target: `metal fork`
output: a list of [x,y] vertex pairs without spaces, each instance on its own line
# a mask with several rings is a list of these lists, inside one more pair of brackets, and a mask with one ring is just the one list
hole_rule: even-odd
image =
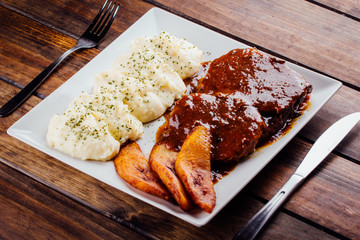
[[1,107],[0,112],[0,117],[4,117],[9,115],[21,105],[41,84],[59,64],[61,62],[70,54],[75,51],[80,49],[84,49],[96,47],[101,41],[104,37],[108,31],[117,13],[120,4],[112,3],[112,0],[108,5],[108,0],[106,0],[104,4],[88,28],[78,40],[77,45],[67,51],[52,63],[19,92],[11,99],[5,104]]

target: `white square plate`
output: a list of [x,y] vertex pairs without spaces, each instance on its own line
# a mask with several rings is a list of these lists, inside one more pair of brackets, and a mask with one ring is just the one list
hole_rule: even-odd
[[[131,42],[141,36],[153,36],[164,30],[172,35],[186,39],[204,51],[204,61],[215,59],[220,56],[235,48],[243,48],[248,46],[179,17],[157,8],[153,8],[149,11],[71,78],[8,129],[8,134],[59,160],[116,188],[148,203],[166,212],[197,226],[202,226],[212,219],[215,215],[257,175],[270,161],[300,130],[332,96],[340,88],[341,83],[327,77],[290,63],[287,65],[303,76],[314,86],[310,106],[296,122],[287,134],[274,143],[254,152],[247,161],[242,161],[230,174],[219,181],[215,186],[217,197],[216,207],[210,215],[202,211],[184,212],[177,206],[164,200],[141,192],[129,186],[117,175],[112,161],[106,162],[84,161],[70,157],[47,146],[45,138],[49,121],[53,115],[63,113],[71,101],[83,91],[91,93],[94,76],[99,72],[109,68],[117,57],[128,52]],[[147,157],[154,143],[154,136],[163,119],[162,118],[146,125],[144,136],[138,142]],[[46,159],[39,160],[46,161]]]

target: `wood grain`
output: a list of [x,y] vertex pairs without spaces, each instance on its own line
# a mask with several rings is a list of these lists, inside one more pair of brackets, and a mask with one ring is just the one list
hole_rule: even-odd
[[[28,83],[65,51],[76,45],[76,40],[58,32],[37,22],[30,20],[23,16],[4,8],[0,7],[0,11],[4,24],[0,31],[1,44],[0,53],[2,57],[0,59],[0,75],[17,83],[24,86]],[[49,77],[46,81],[37,91],[43,95],[47,95],[53,91],[68,79],[90,60],[100,52],[96,49],[82,51],[69,56]]]
[[[335,94],[303,129],[300,133],[300,135],[305,137],[314,141],[321,135],[323,131],[329,127],[338,120],[343,117],[354,112],[360,112],[360,93],[357,91],[345,86],[342,86],[339,91]],[[345,139],[340,143],[336,149],[336,151],[340,152],[350,158],[354,161],[360,164],[360,153],[359,149],[360,143],[360,124],[357,124]]]
[[316,0],[315,3],[318,3],[324,6],[328,7],[337,11],[342,12],[354,17],[355,18],[360,19],[360,1],[358,0],[345,0],[341,1],[331,0]]
[[[285,206],[285,208],[310,220],[318,223],[330,229],[336,229],[337,232],[352,239],[359,238],[360,221],[360,201],[360,184],[358,181],[360,170],[360,165],[346,160],[338,156],[331,154],[314,172],[310,177],[293,196]],[[296,138],[282,151],[276,157],[248,187],[254,194],[266,199],[270,199],[288,179],[295,171],[301,160],[292,158],[296,156],[300,158],[305,156],[311,145]],[[354,221],[345,221],[350,218],[359,219]],[[328,206],[323,210],[324,203]],[[344,220],[346,224],[343,224]]]
[[[3,239],[69,239],[148,239],[141,235],[128,229],[108,218],[97,214],[81,204],[79,204],[49,188],[7,166],[0,163],[0,190],[2,194],[0,197],[0,206],[3,210],[0,219],[1,226],[0,233]],[[259,239],[273,239],[279,236],[284,236],[284,231],[280,227],[291,222],[291,227],[286,229],[287,234],[291,237],[291,232],[306,229],[307,231],[293,239],[304,239],[309,232],[313,237],[331,239],[335,238],[303,223],[281,212],[262,234]],[[243,207],[234,214],[233,220],[245,216],[249,218],[255,211],[261,207],[261,203],[245,198],[241,198],[241,203]],[[217,239],[220,237],[227,239],[231,239],[231,235],[224,231],[223,235],[217,235],[212,238],[206,239]],[[163,239],[181,239],[173,236],[178,232],[172,232],[171,235],[163,235]],[[252,211],[244,211],[246,205]],[[17,216],[17,218],[9,218],[6,216]],[[196,235],[190,239],[199,239]],[[227,225],[224,230],[226,230],[231,226]],[[33,238],[28,236],[37,236]],[[224,217],[229,218],[226,214]],[[182,236],[186,238],[186,234]]]
[[[88,26],[100,8],[102,4],[96,4],[92,1],[80,1],[78,5],[70,4],[61,4],[57,5],[50,1],[4,1],[0,3],[0,16],[1,20],[4,24],[0,31],[0,37],[1,41],[0,53],[3,57],[0,60],[0,78],[16,82],[18,84],[24,86],[28,83],[42,71],[46,67],[64,52],[76,44],[76,40]],[[74,53],[62,62],[59,66],[40,87],[37,92],[45,96],[50,94],[94,57],[105,47],[149,9],[151,5],[138,1],[135,5],[135,2],[130,1],[122,3],[122,8],[126,8],[128,11],[120,11],[104,41],[96,49],[82,50]],[[46,19],[56,21],[44,24]],[[119,19],[124,17],[124,22]]]
[[[83,0],[85,1],[67,1],[56,3],[50,0],[25,1],[7,0],[3,0],[0,4],[29,18],[46,26],[54,29],[76,39],[84,32],[98,12],[105,1]],[[122,0],[124,1],[119,1],[120,7],[118,14],[104,40],[97,49],[103,49],[124,31],[140,17],[153,7],[151,4],[138,0]]]
[[[1,210],[0,221],[1,226],[0,231],[0,235],[2,239],[28,239],[28,236],[34,236],[34,239],[76,239],[146,239],[144,236],[104,216],[97,214],[85,206],[75,202],[59,193],[1,163],[0,164],[0,206]],[[15,215],[16,218],[10,217]]]

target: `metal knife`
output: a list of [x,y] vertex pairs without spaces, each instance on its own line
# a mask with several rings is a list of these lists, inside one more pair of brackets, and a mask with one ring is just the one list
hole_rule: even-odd
[[234,237],[233,240],[245,239],[248,240],[254,239],[255,237],[276,211],[297,188],[305,179],[326,157],[341,141],[350,131],[360,119],[360,112],[356,112],[340,119],[323,133],[314,144],[300,165],[295,172],[278,192]]

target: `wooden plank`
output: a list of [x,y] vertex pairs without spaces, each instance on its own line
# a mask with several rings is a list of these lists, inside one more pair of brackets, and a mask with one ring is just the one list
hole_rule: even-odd
[[[325,239],[339,239],[338,236],[333,236],[324,232],[323,233],[323,229],[318,229],[310,228],[300,225],[291,217],[280,212],[273,218],[269,225],[265,226],[264,231],[259,234],[258,239],[266,239],[270,240],[277,239],[318,239],[318,240]],[[282,232],[286,231],[287,233],[286,235]]]
[[[80,172],[57,160],[20,142],[6,134],[6,129],[21,116],[26,109],[31,107],[40,100],[32,96],[20,110],[8,117],[0,119],[0,161],[23,172],[31,177],[36,179],[42,182],[46,185],[56,189],[65,195],[87,204],[88,206],[104,215],[120,221],[125,220],[137,226],[148,233],[161,238],[183,239],[186,238],[192,239],[209,238],[217,239],[221,238],[230,239],[235,233],[258,209],[249,208],[253,201],[242,194],[237,198],[221,213],[212,221],[201,229],[180,220],[153,207],[141,201],[111,187],[85,174]],[[291,221],[294,225],[294,229],[307,229],[307,231],[313,232],[318,239],[327,238],[326,234],[312,226],[291,217]],[[287,238],[293,237],[291,232],[288,228],[288,216],[284,216],[287,220],[283,220],[282,214],[279,220],[283,225],[278,227],[284,232],[277,233]],[[320,211],[326,211],[341,212],[341,207],[337,206],[329,206],[330,203],[324,202],[322,206],[318,206]],[[290,168],[281,168],[276,172],[276,176],[286,176],[292,169],[290,165]],[[309,215],[309,210],[300,208],[293,209],[301,215]],[[294,152],[294,161],[299,162],[302,157],[301,153],[306,150],[298,152]],[[11,89],[12,87],[0,81],[0,89]],[[273,188],[278,189],[280,186],[281,182],[274,182]],[[328,179],[330,186],[338,186],[332,184],[330,179]],[[325,221],[324,226],[331,224]],[[249,201],[249,204],[244,204],[244,201]],[[341,225],[336,228],[345,228]],[[299,145],[298,148],[301,149],[303,145]],[[4,103],[0,98],[0,104]],[[331,189],[334,193],[337,189]],[[10,90],[6,90],[5,93],[10,92]],[[269,228],[270,232],[274,230]],[[294,239],[303,239],[299,237]],[[354,171],[358,171],[355,167]]]
[[[342,117],[354,112],[360,112],[360,96],[359,92],[345,86],[343,86],[329,101],[314,117],[304,128],[299,134],[314,141],[320,136],[322,132]],[[360,163],[360,153],[359,149],[360,143],[360,124],[357,124],[345,139],[340,143],[336,149],[338,151],[353,159],[356,162]]]
[[[60,2],[47,1],[32,3],[25,1],[5,1],[0,4],[6,7],[0,7],[0,15],[3,26],[0,30],[0,39],[2,39],[0,53],[3,57],[0,60],[0,78],[7,79],[23,86],[28,83],[53,61],[68,49],[75,45],[76,41],[73,37],[78,38],[87,27],[100,7],[96,4],[82,1],[80,2],[77,10],[72,14],[60,17],[62,12],[72,12],[68,9],[70,5],[64,5]],[[71,55],[58,67],[40,87],[37,91],[46,97],[68,79],[95,56],[100,52],[97,48],[96,49],[82,50]],[[98,48],[103,49],[140,16],[150,9],[151,5],[139,1],[139,4],[134,5],[127,3],[124,6],[130,11],[118,12],[118,18],[123,18],[123,21],[115,21],[105,39]],[[58,22],[53,24],[49,22],[48,26],[42,25],[47,19],[54,20],[55,18]],[[71,31],[78,32],[72,35]],[[38,12],[40,16],[33,15]],[[31,16],[34,20],[27,18]],[[85,17],[87,20],[83,21]]]
[[[15,13],[5,8],[0,7],[0,11],[3,21],[1,21],[3,24],[0,30],[0,38],[2,41],[0,51],[1,56],[0,61],[0,75],[15,82],[24,86],[28,83],[65,51],[75,45],[76,41],[72,38],[60,33],[37,22],[32,21],[25,17]],[[44,95],[48,95],[74,74],[92,58],[98,54],[99,50],[95,49],[91,49],[76,53],[72,55],[62,63],[59,66],[49,77],[45,83],[39,88],[38,92]]]
[[[24,239],[33,236],[37,236],[37,239],[70,239],[145,239],[145,237],[103,216],[96,213],[53,190],[5,165],[0,163],[0,189],[1,193],[0,200],[0,206],[3,210],[0,216],[0,222],[2,226],[0,229],[0,235],[5,239]],[[284,236],[284,232],[290,236],[294,231],[299,233],[295,239],[304,239],[310,234],[315,238],[335,239],[335,238],[303,223],[283,213],[279,213],[269,226],[263,231],[259,239],[273,239],[276,237]],[[243,211],[244,207],[239,210],[234,214],[229,213],[223,214],[225,218],[231,218],[237,220],[238,216],[250,218],[255,211],[263,205],[256,201],[253,201],[243,196],[241,200],[242,205],[248,206],[252,211]],[[209,237],[206,239],[213,239],[226,236],[225,239],[231,239],[231,235],[228,231],[224,236]],[[281,229],[279,226],[283,226],[291,223],[290,227]],[[168,234],[167,239],[178,239]],[[216,223],[221,225],[223,221]],[[229,226],[224,226],[225,229],[229,228]],[[195,236],[193,239],[200,239]]]
[[[63,2],[47,0],[27,1],[5,0],[0,4],[17,12],[18,12],[27,17],[64,33],[77,39],[87,28],[102,6],[105,1],[96,1],[92,0],[80,1],[71,1]],[[138,0],[132,1],[121,1],[119,11],[110,30],[107,34],[106,39],[102,42],[98,48],[102,49],[110,43],[123,32],[141,16],[153,7],[151,4]]]
[[274,1],[243,1],[227,0],[221,1],[187,0],[180,3],[175,0],[160,0],[151,2],[157,3],[169,10],[174,11],[231,34],[239,38],[266,49],[318,70],[356,86],[360,86],[360,81],[357,77],[360,73],[360,69],[355,67],[360,65],[360,23],[306,1],[288,0]]
[[[0,118],[0,123],[2,126],[0,134],[1,136],[3,135],[7,136],[6,132],[9,127],[29,111],[42,100],[38,98],[31,96],[28,101],[27,101],[16,111],[8,117],[4,118]],[[0,105],[2,106],[10,97],[15,95],[19,90],[19,89],[13,86],[2,81],[0,81],[0,87],[1,91],[0,98]],[[11,142],[10,145],[12,145]]]
[[[207,239],[231,239],[256,213],[259,210],[263,207],[263,204],[256,200],[247,198],[246,191],[244,191],[239,194],[207,225],[203,227],[203,231],[209,232]],[[262,240],[269,239],[269,240],[276,239],[339,239],[331,235],[318,228],[312,227],[303,222],[280,211],[269,223],[262,231],[257,238]],[[215,235],[210,230],[214,228],[220,229],[221,234]],[[200,237],[195,239],[201,239]]]
[[[336,232],[351,239],[356,239],[360,237],[360,217],[360,184],[359,179],[360,165],[344,159],[338,156],[331,154],[314,172],[309,178],[285,205],[287,209],[308,219],[330,229],[335,229]],[[306,154],[311,145],[296,138],[282,151],[276,157],[248,187],[255,194],[265,199],[269,199],[273,196],[295,171],[302,159]]]
[[346,13],[346,14],[355,18],[360,19],[360,2],[357,0],[345,0],[341,1],[333,0],[317,0],[313,2],[315,2],[329,8],[334,9],[341,12]]
[[2,239],[27,239],[31,239],[36,236],[36,239],[138,239],[148,239],[142,235],[110,219],[95,212],[80,204],[75,202],[59,193],[28,177],[5,165],[0,163],[0,206],[1,210],[0,221],[1,226],[0,231],[0,235]]

